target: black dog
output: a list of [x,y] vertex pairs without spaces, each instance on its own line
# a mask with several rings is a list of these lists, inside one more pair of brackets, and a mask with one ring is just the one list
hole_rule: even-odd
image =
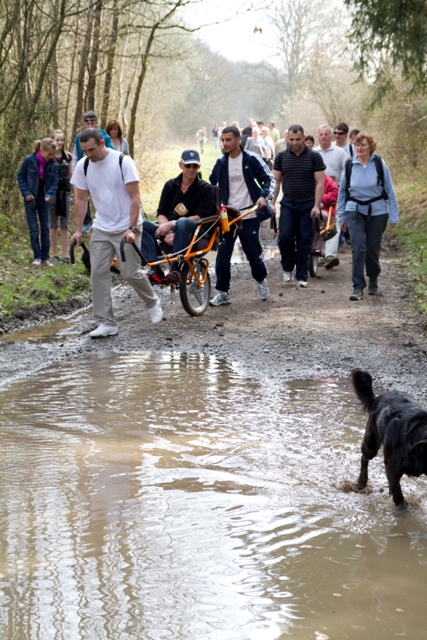
[[382,445],[384,449],[384,460],[390,492],[396,506],[406,506],[401,489],[400,480],[403,474],[416,477],[427,473],[427,412],[414,403],[412,399],[402,392],[396,391],[391,391],[375,396],[372,387],[372,376],[368,373],[357,369],[352,371],[352,381],[356,395],[369,414],[365,433],[361,447],[362,455],[360,475],[358,481],[358,489],[361,490],[367,486],[369,460],[373,459]]

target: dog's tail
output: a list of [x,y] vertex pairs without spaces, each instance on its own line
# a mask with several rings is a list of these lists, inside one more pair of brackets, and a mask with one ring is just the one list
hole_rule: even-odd
[[376,397],[373,391],[372,384],[372,378],[370,374],[359,369],[354,369],[352,372],[352,382],[354,390],[358,398],[366,410],[370,412],[372,409],[373,404]]

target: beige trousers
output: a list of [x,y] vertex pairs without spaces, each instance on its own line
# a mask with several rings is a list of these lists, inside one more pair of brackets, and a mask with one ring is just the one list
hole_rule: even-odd
[[[117,326],[113,311],[110,268],[113,258],[117,257],[121,274],[144,302],[147,309],[152,307],[158,302],[158,297],[154,292],[148,279],[141,268],[140,259],[131,244],[125,244],[124,250],[127,262],[122,262],[120,254],[120,244],[124,232],[110,233],[93,228],[90,243],[93,314],[95,319],[98,324]],[[140,248],[141,240],[141,224],[135,235],[135,244]]]

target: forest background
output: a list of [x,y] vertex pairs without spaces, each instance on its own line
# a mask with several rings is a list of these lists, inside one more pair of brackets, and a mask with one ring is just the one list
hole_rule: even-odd
[[319,0],[280,0],[252,6],[249,2],[215,3],[201,0],[0,0],[0,250],[3,266],[0,284],[0,313],[7,314],[22,306],[53,301],[87,289],[87,282],[66,273],[32,275],[24,212],[16,183],[16,172],[25,155],[32,152],[34,140],[45,137],[52,128],[63,129],[70,150],[75,136],[82,127],[82,113],[91,108],[97,112],[102,129],[110,118],[119,117],[141,175],[143,191],[158,194],[169,145],[178,143],[195,146],[195,132],[204,125],[209,135],[214,123],[238,121],[244,127],[248,117],[274,121],[281,132],[295,121],[316,137],[318,124],[343,122],[376,136],[379,151],[392,170],[406,220],[397,231],[415,257],[413,275],[417,300],[424,301],[424,222],[427,115],[424,48],[427,11],[423,0],[388,3],[384,0],[349,0],[326,5]]

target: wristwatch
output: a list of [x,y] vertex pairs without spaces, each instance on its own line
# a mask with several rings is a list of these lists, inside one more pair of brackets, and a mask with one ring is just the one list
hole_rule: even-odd
[[138,232],[137,231],[137,227],[135,227],[129,226],[128,229],[130,230],[134,233]]

